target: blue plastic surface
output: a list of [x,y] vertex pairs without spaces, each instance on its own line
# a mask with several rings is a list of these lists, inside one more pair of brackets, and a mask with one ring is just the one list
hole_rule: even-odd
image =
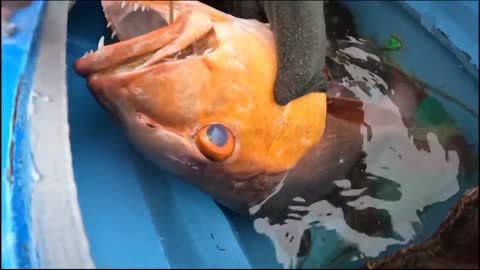
[[[355,15],[358,31],[364,36],[381,44],[393,33],[402,40],[403,46],[401,50],[390,53],[389,57],[405,71],[431,86],[447,94],[463,104],[477,115],[476,118],[445,98],[433,92],[430,92],[443,103],[446,109],[453,117],[471,143],[478,147],[478,125],[470,124],[478,121],[478,80],[474,78],[465,70],[462,62],[455,57],[453,53],[444,46],[424,27],[406,12],[402,12],[397,3],[388,1],[384,2],[370,1],[344,1]],[[478,57],[478,12],[476,26],[465,24],[458,13],[452,13],[448,21],[458,20],[458,27],[475,29],[476,37],[463,41],[467,47],[475,46],[476,50],[472,53]],[[425,2],[422,7],[427,7],[441,9],[435,2]],[[452,36],[451,41],[457,44],[463,44]],[[447,18],[443,20],[439,16],[436,23],[445,22]],[[463,1],[456,1],[460,6]]]
[[422,18],[421,22],[429,31],[435,28],[440,29],[455,46],[470,56],[472,63],[478,68],[478,32],[479,22],[478,18],[479,6],[479,1],[405,1],[405,3],[419,13]]
[[[268,238],[255,232],[251,220],[237,215],[220,207],[208,196],[183,180],[164,173],[140,156],[132,149],[121,130],[95,101],[85,86],[85,80],[74,73],[72,63],[87,51],[96,48],[98,39],[105,34],[105,23],[99,2],[77,1],[70,14],[67,54],[69,98],[69,116],[74,170],[83,218],[93,258],[98,268],[120,267],[125,268],[178,268],[182,267],[251,268],[280,267],[276,261],[273,246]],[[29,180],[28,159],[29,148],[23,139],[29,131],[18,127],[15,134],[10,134],[18,82],[22,74],[25,81],[23,94],[20,98],[18,119],[24,119],[26,114],[26,102],[33,70],[27,69],[36,62],[33,43],[44,3],[35,0],[31,6],[19,12],[12,20],[22,31],[13,39],[2,39],[2,268],[38,266],[33,252],[25,252],[24,246],[31,247],[28,224],[28,185]],[[365,36],[381,42],[393,33],[398,34],[406,46],[400,51],[392,54],[393,58],[409,72],[429,84],[440,88],[464,103],[478,115],[478,82],[462,69],[461,63],[424,28],[410,17],[394,2],[387,1],[379,2],[352,1],[347,3],[356,18],[360,32]],[[474,29],[476,36],[470,36],[469,18],[464,18],[460,6],[456,12],[446,13],[452,3],[434,6],[433,2],[407,1],[421,14],[434,14],[437,26],[445,32],[454,45],[471,55],[478,67],[478,1],[458,1],[471,9],[476,22]],[[468,142],[478,146],[478,125],[470,124],[477,119],[446,99],[440,99],[467,135]],[[15,160],[14,167],[25,168],[14,173],[16,184],[12,187],[7,181],[9,143],[12,138],[16,139]],[[437,222],[425,227],[432,230],[437,226]],[[16,239],[18,245],[12,246],[11,239]],[[15,219],[10,210],[14,209]]]
[[[17,34],[11,37],[2,37],[2,268],[29,267],[36,267],[36,262],[29,229],[29,184],[31,180],[28,161],[29,157],[28,131],[26,127],[27,105],[35,66],[36,52],[35,41],[39,31],[45,3],[41,1],[32,1],[31,5],[19,10],[10,20],[18,29]],[[11,164],[13,169],[12,176],[7,175]],[[13,153],[14,160],[11,160],[11,153]],[[13,150],[12,139],[15,143]]]
[[[249,264],[226,217],[211,198],[185,182],[176,179],[161,172],[133,151],[119,127],[95,101],[85,86],[85,80],[76,74],[73,69],[73,63],[87,51],[96,48],[98,40],[104,33],[106,23],[99,2],[79,1],[72,9],[70,14],[67,56],[68,65],[69,115],[74,172],[78,187],[80,204],[93,258],[98,267],[230,267],[248,268]],[[84,20],[85,13],[89,13],[89,20]]]
[[[273,246],[268,238],[255,232],[251,220],[222,209],[209,197],[183,180],[164,173],[136,153],[132,148],[117,125],[92,97],[85,85],[85,80],[76,75],[72,67],[73,63],[87,51],[96,48],[98,39],[107,33],[104,28],[106,24],[99,4],[91,2],[77,2],[70,15],[68,45],[68,69],[72,153],[80,203],[93,258],[98,267],[223,267],[280,267],[276,261]],[[406,45],[395,57],[408,71],[429,83],[454,92],[458,98],[467,95],[479,95],[474,81],[460,68],[452,75],[452,64],[456,69],[460,62],[424,29],[419,22],[415,22],[394,2],[376,2],[353,1],[348,3],[357,19],[360,31],[368,37],[381,41],[393,32],[398,33]],[[457,113],[456,118],[463,124],[462,128],[471,134],[469,140],[477,143],[475,126],[469,124],[472,117],[446,101],[447,108]],[[477,99],[464,100],[469,107],[478,112]],[[428,227],[432,232],[442,219],[438,218]],[[438,78],[449,78],[448,83],[445,87]],[[425,50],[432,53],[432,59],[425,59]],[[89,12],[89,20],[84,20],[84,15]]]

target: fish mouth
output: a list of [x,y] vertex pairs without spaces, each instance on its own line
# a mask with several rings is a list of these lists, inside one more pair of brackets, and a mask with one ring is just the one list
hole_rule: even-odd
[[95,74],[100,75],[114,75],[137,71],[150,67],[180,61],[187,59],[203,57],[214,52],[218,46],[218,41],[214,31],[213,22],[209,13],[201,9],[195,9],[195,5],[183,3],[188,1],[179,1],[175,4],[176,8],[172,23],[167,23],[170,13],[168,1],[154,1],[150,4],[146,1],[101,1],[108,24],[112,28],[113,34],[117,34],[120,41],[109,45],[104,46],[103,36],[100,40],[96,51],[87,53],[75,62],[74,67],[78,74],[85,77]]

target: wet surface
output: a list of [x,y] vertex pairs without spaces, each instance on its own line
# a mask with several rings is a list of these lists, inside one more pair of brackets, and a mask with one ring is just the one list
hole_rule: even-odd
[[477,187],[467,190],[445,218],[437,232],[429,239],[416,245],[405,247],[389,256],[373,261],[368,262],[363,268],[372,269],[416,269],[420,268],[427,269],[479,269],[478,250],[479,250],[478,233],[478,185]]
[[[84,81],[73,72],[72,63],[87,51],[96,47],[98,38],[107,30],[98,27],[105,20],[83,24],[81,30],[71,25],[68,48],[71,136],[75,171],[83,214],[97,267],[128,266],[164,266],[163,257],[172,267],[211,266],[213,261],[220,267],[245,265],[244,255],[251,267],[295,266],[299,268],[358,267],[367,259],[383,256],[396,250],[405,244],[418,242],[432,234],[465,189],[478,183],[478,168],[470,166],[471,148],[445,108],[409,77],[385,64],[385,59],[380,51],[363,39],[348,36],[334,44],[328,64],[331,76],[336,86],[330,89],[328,96],[354,98],[360,101],[357,114],[346,115],[342,120],[352,124],[358,153],[335,157],[335,164],[347,172],[345,177],[328,179],[328,189],[311,188],[325,185],[319,179],[306,186],[285,183],[266,201],[255,207],[255,217],[243,217],[216,205],[210,198],[183,181],[162,172],[133,151],[119,129],[97,105],[86,89]],[[336,38],[346,33],[356,36],[351,30],[330,34]],[[119,249],[111,246],[129,245],[129,249]],[[234,232],[225,232],[230,224]],[[329,23],[336,24],[339,20],[332,19]],[[72,16],[72,25],[78,17]]]
[[[278,201],[292,200],[288,210],[275,209],[280,212],[288,212],[287,217],[281,220],[268,214],[253,221],[257,232],[269,236],[275,247],[277,260],[286,266],[311,267],[359,266],[363,258],[381,256],[405,244],[418,241],[430,234],[433,227],[446,215],[446,211],[465,189],[475,183],[475,177],[478,173],[474,166],[472,145],[468,144],[462,132],[439,101],[427,93],[433,89],[422,89],[417,81],[386,65],[381,50],[359,38],[352,20],[338,17],[350,13],[343,6],[332,5],[325,10],[332,13],[327,19],[327,25],[336,27],[337,31],[328,32],[330,38],[343,38],[349,42],[333,43],[334,56],[328,60],[330,72],[343,84],[344,89],[334,89],[329,92],[330,96],[356,97],[366,105],[376,104],[388,109],[392,115],[379,117],[376,109],[369,105],[361,109],[364,123],[361,129],[363,140],[361,156],[353,167],[347,178],[334,181],[338,188],[328,194],[319,195],[314,199],[313,191],[307,187],[303,190],[296,187],[296,193],[291,192],[292,188],[282,187],[278,193],[262,204],[278,205]],[[298,257],[298,252],[305,248],[305,232],[316,231],[308,242],[311,250],[307,255]],[[330,235],[336,235],[328,244],[324,240]],[[392,129],[385,134],[385,123]],[[345,161],[339,158],[339,167]],[[310,198],[308,203],[304,198]]]
[[[313,182],[301,189],[297,183],[287,183],[273,196],[262,204],[283,205],[286,200],[291,200],[288,209],[275,209],[289,213],[286,219],[271,221],[271,209],[262,217],[253,221],[257,232],[268,235],[274,243],[278,259],[286,267],[329,267],[338,262],[337,256],[343,255],[342,262],[357,261],[361,258],[374,258],[380,255],[389,247],[404,245],[423,237],[421,232],[426,214],[431,219],[441,220],[446,213],[435,217],[429,216],[430,208],[440,207],[440,203],[451,206],[463,188],[470,185],[475,173],[470,154],[471,150],[462,134],[439,103],[431,102],[432,97],[428,96],[423,89],[417,88],[413,80],[379,61],[382,57],[373,55],[371,45],[352,38],[347,42],[342,42],[329,63],[333,79],[340,80],[343,87],[332,88],[328,95],[336,97],[341,96],[360,99],[363,105],[355,122],[361,122],[358,136],[362,138],[361,151],[345,179],[330,179],[337,186],[326,194],[312,190]],[[328,243],[313,240],[307,255],[303,257],[296,256],[303,242],[302,238],[306,230],[312,230],[312,239],[323,238],[334,231],[337,238]],[[334,249],[330,257],[319,264],[319,254],[325,251]],[[338,158],[338,167],[346,161]],[[318,179],[320,183],[326,179]],[[428,109],[422,108],[428,104]]]

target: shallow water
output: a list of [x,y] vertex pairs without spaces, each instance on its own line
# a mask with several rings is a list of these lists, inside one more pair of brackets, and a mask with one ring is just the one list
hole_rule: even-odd
[[[426,97],[414,112],[413,130],[407,128],[404,118],[407,111],[404,107],[399,107],[394,101],[397,95],[402,95],[401,91],[409,90],[384,80],[373,71],[361,66],[371,66],[365,57],[366,52],[358,48],[354,50],[343,50],[342,57],[334,57],[334,61],[343,67],[349,73],[347,77],[342,78],[343,85],[363,102],[364,123],[361,128],[363,139],[362,150],[364,154],[363,161],[355,165],[361,175],[352,174],[344,179],[332,179],[338,188],[328,194],[320,196],[312,202],[310,186],[293,194],[274,195],[268,200],[291,198],[288,217],[280,222],[272,224],[267,217],[255,219],[254,226],[257,232],[268,235],[274,244],[277,259],[285,267],[298,267],[305,268],[358,266],[367,258],[376,258],[397,249],[403,245],[418,241],[431,235],[434,230],[465,189],[475,185],[479,172],[475,169],[461,171],[463,164],[468,157],[463,151],[472,153],[473,147],[453,139],[459,135],[463,136],[443,107],[434,97]],[[312,229],[312,240],[310,253],[306,256],[297,257],[302,235],[306,229]],[[388,110],[379,118],[377,104]],[[355,65],[350,62],[352,58],[361,59],[360,65]],[[355,46],[359,41],[353,40],[345,46]],[[453,141],[459,143],[454,148],[446,146]],[[344,93],[331,93],[332,96],[346,95]],[[303,196],[311,197],[308,204]],[[345,162],[341,157],[338,164]],[[375,62],[379,58],[373,57]]]
[[[411,139],[397,107],[385,93],[387,81],[355,65],[342,62],[351,77],[364,83],[360,85],[350,81],[344,81],[345,86],[365,102],[380,103],[392,112],[390,125],[396,127],[392,132],[383,130],[376,114],[365,107],[365,121],[371,127],[362,129],[365,172],[375,175],[368,178],[348,179],[333,179],[338,188],[336,194],[307,203],[303,202],[301,194],[290,194],[292,201],[287,222],[283,224],[271,224],[264,218],[255,219],[241,216],[219,206],[208,196],[185,181],[165,173],[148,162],[131,148],[122,131],[98,105],[85,86],[86,82],[73,71],[73,63],[87,51],[96,48],[98,39],[107,32],[99,3],[77,3],[72,10],[69,23],[68,52],[69,113],[73,159],[81,209],[93,257],[97,267],[271,267],[294,265],[301,268],[358,267],[366,257],[383,256],[410,242],[417,242],[430,236],[438,226],[450,208],[467,188],[478,184],[478,168],[468,175],[458,174],[458,155],[444,150],[437,140],[452,130],[446,129],[425,134],[429,151],[420,149]],[[437,117],[446,101],[437,98],[442,102],[415,112],[422,119],[421,126],[440,126]],[[360,223],[375,221],[383,224],[374,230],[376,236],[369,236],[364,232],[352,228],[345,220],[345,216],[356,214]],[[311,228],[311,246],[308,256],[296,257],[303,231]],[[461,133],[465,132],[463,126],[478,131],[477,118],[459,124]],[[457,122],[458,115],[469,115],[456,106],[445,106],[454,116],[452,122]],[[365,52],[343,50],[351,58],[365,56]],[[478,145],[478,138],[469,133],[467,139],[469,144]],[[90,19],[86,20],[84,14],[88,9]],[[346,202],[340,206],[334,202],[339,200]],[[363,186],[359,179],[371,183]],[[368,206],[370,211],[361,211]],[[445,56],[446,61],[452,57]]]

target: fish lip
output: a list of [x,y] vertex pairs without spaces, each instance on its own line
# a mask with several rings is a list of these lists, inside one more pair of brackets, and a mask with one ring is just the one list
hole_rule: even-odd
[[[83,77],[88,77],[95,74],[102,75],[112,73],[127,73],[131,71],[135,71],[167,62],[175,62],[184,59],[171,58],[172,55],[177,55],[183,53],[196,43],[209,38],[209,34],[214,32],[213,22],[203,28],[204,31],[199,34],[195,34],[195,18],[198,22],[198,15],[196,19],[193,13],[201,13],[190,10],[186,10],[176,16],[175,20],[170,24],[159,28],[148,33],[101,47],[96,51],[85,55],[77,60],[74,64],[74,68],[77,73]],[[183,56],[187,58],[193,57],[200,58],[209,51],[211,53],[216,50],[216,45],[212,48],[209,48],[200,54],[194,52]],[[132,70],[122,71],[118,72],[123,67],[132,64]],[[165,12],[152,8],[160,16],[165,19]],[[160,51],[165,49],[166,52],[159,57],[157,55]],[[203,12],[204,19],[210,15]],[[136,60],[140,60],[139,64],[133,64]],[[124,1],[118,1],[117,6]],[[156,55],[158,59],[151,60]],[[117,27],[113,23],[112,28]],[[106,1],[110,3],[113,1]]]

